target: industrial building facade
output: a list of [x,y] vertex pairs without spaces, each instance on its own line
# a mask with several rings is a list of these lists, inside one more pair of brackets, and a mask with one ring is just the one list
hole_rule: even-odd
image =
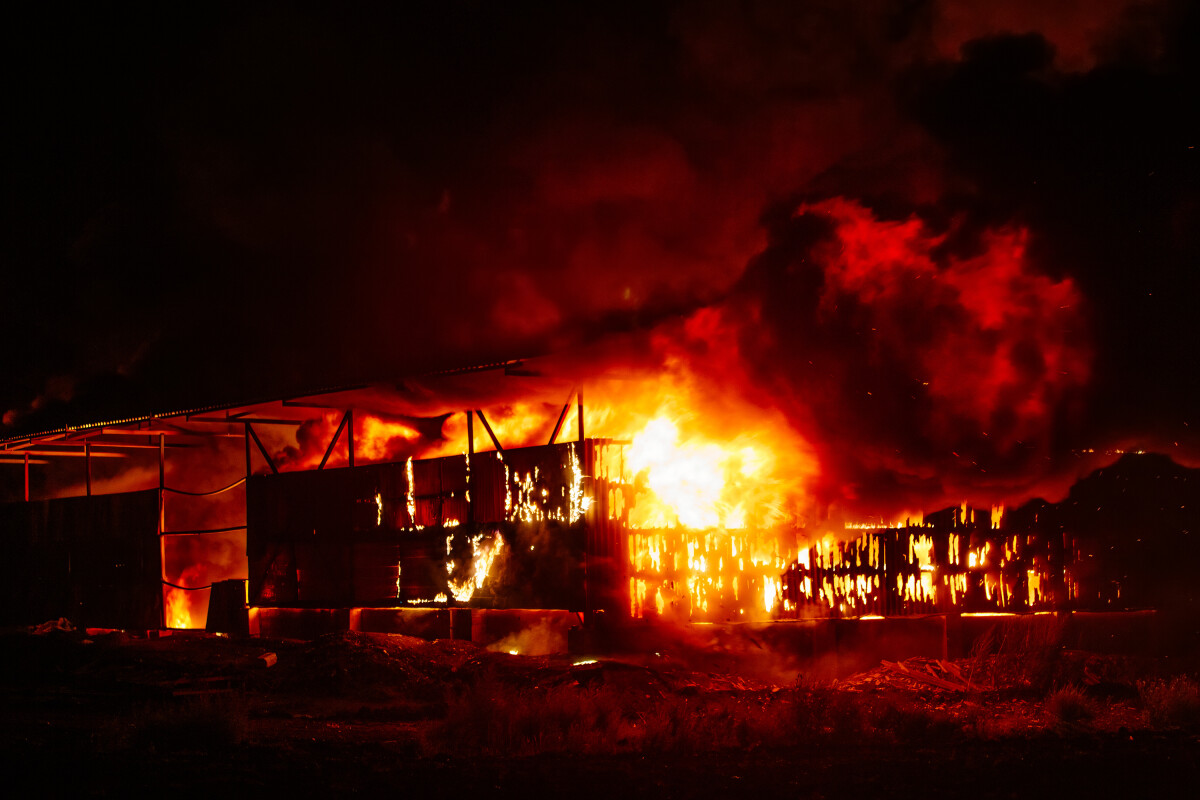
[[[13,626],[63,616],[85,626],[137,629],[240,626],[270,634],[282,608],[322,612],[327,628],[347,625],[363,610],[540,609],[572,613],[580,624],[638,621],[725,622],[983,612],[1013,612],[1146,606],[1150,599],[1112,589],[1118,564],[1098,565],[1096,549],[1053,520],[994,516],[963,507],[932,514],[911,527],[825,532],[739,529],[633,528],[628,515],[646,489],[626,465],[627,442],[585,437],[580,393],[569,396],[545,445],[506,448],[481,409],[454,412],[466,425],[465,453],[362,463],[355,442],[355,412],[380,405],[376,389],[359,387],[297,398],[144,417],[4,441],[0,459],[25,472],[25,501],[0,505],[0,528],[5,538],[3,622]],[[268,432],[283,429],[289,441],[315,412],[339,423],[328,434],[319,463],[281,462]],[[84,466],[83,496],[30,499],[30,468],[59,459]],[[140,456],[141,474],[158,487],[101,493],[92,478],[93,460],[131,454]],[[185,472],[195,485],[170,485],[171,462],[190,453],[202,466]],[[214,541],[223,542],[224,569],[205,568]],[[573,441],[558,441],[570,412],[576,414]],[[229,452],[245,458],[241,475],[229,476]],[[220,515],[204,511],[212,503],[223,503]],[[172,512],[181,504],[193,509],[190,516]],[[203,458],[225,466],[208,471]]]

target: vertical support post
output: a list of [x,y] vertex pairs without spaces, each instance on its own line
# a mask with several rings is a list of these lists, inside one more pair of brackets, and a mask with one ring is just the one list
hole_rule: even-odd
[[[593,614],[591,590],[590,557],[595,544],[593,525],[585,525],[585,544],[583,561],[584,601],[584,612],[585,622],[590,625],[593,620]],[[582,451],[585,446],[585,428],[584,421],[583,388],[581,383],[577,388],[576,393],[578,432],[578,438],[581,460],[585,460],[586,456]],[[587,470],[590,475],[591,470]]]
[[29,460],[29,454],[27,451],[24,455],[24,498],[25,502],[29,502],[30,498]]
[[[158,505],[159,510],[158,525],[159,553],[160,562],[159,566],[160,580],[165,581],[165,538],[163,534],[165,526],[165,434],[160,433],[159,442],[159,472]],[[163,596],[164,588],[160,583],[160,590],[158,596],[159,626],[160,630],[166,630],[165,602]]]
[[250,424],[245,422],[244,427],[245,459],[245,472],[247,479],[252,475],[251,450],[251,445]]
[[585,440],[584,414],[583,393],[582,385],[577,391],[577,406],[578,428],[578,439],[581,444]]
[[159,450],[159,532],[160,538],[165,528],[165,434],[160,433]]
[[475,503],[474,496],[471,492],[471,488],[470,484],[471,478],[471,463],[474,452],[474,416],[473,411],[467,409],[467,437],[468,441],[467,466],[467,475],[468,525],[473,526],[475,522]]
[[353,418],[353,408],[346,411],[347,427],[348,457],[348,467],[355,467],[354,421]]
[[90,444],[89,442],[85,442],[84,446],[85,460],[86,484],[86,495],[90,497],[92,494],[91,467]]

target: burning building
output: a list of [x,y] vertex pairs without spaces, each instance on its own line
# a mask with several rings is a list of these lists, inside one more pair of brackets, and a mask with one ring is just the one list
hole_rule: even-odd
[[[581,389],[569,389],[561,407],[540,400],[467,403],[495,379],[531,381],[532,364],[511,363],[389,387],[363,386],[274,401],[121,420],[6,441],[2,457],[24,469],[26,500],[0,507],[12,557],[5,560],[5,620],[12,625],[63,615],[89,626],[140,628],[212,628],[286,636],[349,628],[492,640],[506,613],[555,614],[558,625],[598,628],[660,623],[729,623],[1148,608],[1171,600],[1126,568],[1131,553],[1164,546],[1191,553],[1185,519],[1168,525],[1175,539],[1130,548],[1131,530],[1110,548],[1070,502],[977,510],[965,504],[898,522],[806,518],[801,509],[787,509],[776,461],[795,479],[809,462],[786,446],[778,453],[763,445],[681,442],[675,421],[652,416],[629,438],[590,435],[585,420],[612,431],[616,408],[601,389],[594,412],[586,413]],[[82,466],[76,497],[32,498],[32,470],[66,465]],[[1191,473],[1163,459],[1156,467],[1187,498]],[[1165,579],[1175,591],[1187,585],[1168,569]],[[446,402],[470,409],[446,412]]]

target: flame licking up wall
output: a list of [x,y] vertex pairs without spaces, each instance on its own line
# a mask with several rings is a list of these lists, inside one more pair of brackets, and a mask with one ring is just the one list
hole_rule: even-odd
[[461,567],[451,557],[453,553],[453,535],[447,537],[446,543],[448,559],[446,563],[447,583],[450,593],[456,602],[463,603],[470,601],[476,591],[483,588],[491,570],[492,565],[504,546],[504,540],[497,531],[485,543],[485,534],[479,532],[470,538],[470,561]]

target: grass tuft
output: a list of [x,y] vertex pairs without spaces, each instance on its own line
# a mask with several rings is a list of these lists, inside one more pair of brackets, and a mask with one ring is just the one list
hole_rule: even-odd
[[855,695],[831,689],[804,688],[767,693],[723,692],[692,694],[667,694],[614,686],[519,689],[490,679],[476,684],[448,700],[446,718],[429,733],[423,745],[428,755],[469,751],[505,756],[562,753],[616,754],[634,752],[667,753],[694,753],[835,741],[853,743],[866,741],[891,742],[928,739],[960,731],[961,725],[917,701],[897,696]]
[[1090,698],[1079,688],[1073,685],[1067,685],[1051,693],[1046,700],[1046,709],[1058,721],[1070,723],[1081,722],[1092,719],[1096,714],[1096,707],[1094,701]]
[[1055,617],[1022,617],[1003,621],[992,627],[973,644],[967,671],[969,684],[976,687],[996,689],[1030,689],[1044,691],[1050,688],[1059,669],[1067,628],[1067,620]]
[[1154,727],[1171,727],[1194,728],[1200,727],[1200,688],[1195,681],[1185,676],[1179,676],[1169,681],[1150,681],[1138,682],[1138,690],[1144,714],[1148,722]]

